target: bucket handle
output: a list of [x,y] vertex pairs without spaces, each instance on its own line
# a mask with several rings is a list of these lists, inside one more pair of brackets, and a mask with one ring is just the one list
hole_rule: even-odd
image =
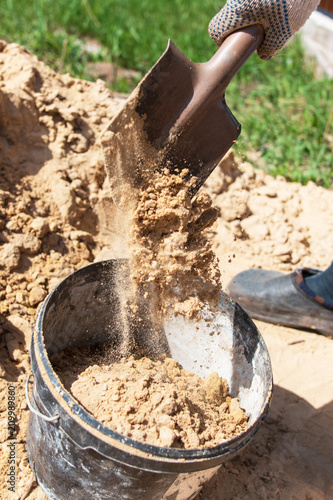
[[29,380],[31,375],[28,375],[25,386],[25,394],[28,407],[31,412],[48,422],[50,422],[58,420],[60,417],[57,413],[54,417],[49,417],[39,412],[38,410],[34,409],[29,398],[28,388],[29,386]]

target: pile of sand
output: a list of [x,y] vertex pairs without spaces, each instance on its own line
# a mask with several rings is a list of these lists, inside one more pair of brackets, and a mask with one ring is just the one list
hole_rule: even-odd
[[[55,73],[18,45],[0,42],[0,306],[0,408],[1,414],[0,497],[6,499],[41,499],[45,496],[34,483],[28,484],[31,473],[25,447],[28,411],[24,395],[24,384],[29,370],[29,345],[37,308],[51,289],[61,280],[76,269],[96,260],[124,256],[116,213],[105,177],[102,149],[97,138],[124,101],[123,97],[111,94],[102,82],[88,83]],[[333,446],[332,423],[332,361],[333,349],[331,340],[311,333],[257,323],[268,345],[272,360],[276,387],[270,415],[255,438],[239,457],[223,466],[209,484],[204,486],[198,498],[205,500],[241,498],[254,500],[267,498],[324,499],[333,496],[331,450]],[[288,272],[300,264],[324,268],[330,263],[333,253],[333,193],[310,183],[305,187],[271,177],[247,164],[242,164],[230,154],[208,180],[207,189],[219,211],[217,222],[210,230],[213,246],[219,259],[223,285],[238,271],[259,266]],[[6,481],[8,470],[8,386],[15,386],[16,440],[16,493],[9,493]]]

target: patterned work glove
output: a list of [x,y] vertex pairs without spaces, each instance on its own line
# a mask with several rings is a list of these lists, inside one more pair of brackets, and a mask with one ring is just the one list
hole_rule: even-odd
[[263,41],[257,50],[259,57],[265,60],[270,59],[280,49],[284,46],[291,36],[295,34],[303,25],[319,3],[319,0],[229,0],[222,9],[211,21],[209,25],[209,33],[215,42],[220,46],[224,39],[235,30],[251,25],[256,24],[262,25],[265,31],[265,36]]

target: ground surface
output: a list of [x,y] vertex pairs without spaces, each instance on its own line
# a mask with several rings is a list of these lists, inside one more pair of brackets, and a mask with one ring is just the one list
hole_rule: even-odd
[[[62,279],[75,270],[97,259],[123,256],[123,249],[119,247],[112,202],[109,198],[98,137],[112,116],[123,103],[123,97],[110,94],[102,82],[89,83],[56,74],[19,46],[0,43],[0,282],[1,315],[0,320],[0,440],[3,451],[0,456],[0,497],[4,499],[44,499],[42,491],[32,482],[25,446],[28,411],[24,395],[24,383],[30,370],[28,349],[37,308],[50,290]],[[333,341],[317,334],[257,322],[272,358],[275,387],[271,411],[258,434],[240,455],[223,466],[198,495],[199,500],[258,499],[328,499],[333,497],[332,462],[333,424]],[[221,212],[212,235],[225,284],[238,272],[255,266],[289,272],[299,265],[324,268],[330,263],[333,252],[333,193],[311,184],[305,187],[268,176],[248,165],[241,165],[230,156],[210,178],[207,188]],[[8,387],[13,385],[15,394],[16,436],[15,454],[17,462],[14,493],[9,492],[6,475],[8,471]]]

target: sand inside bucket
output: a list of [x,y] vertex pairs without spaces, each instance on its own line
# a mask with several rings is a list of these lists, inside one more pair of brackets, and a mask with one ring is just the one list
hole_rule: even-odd
[[113,359],[110,350],[91,347],[81,347],[68,349],[54,356],[52,363],[58,375],[66,388],[85,409],[106,426],[127,437],[152,445],[187,449],[194,448],[212,447],[232,438],[244,430],[247,425],[247,415],[240,407],[237,399],[230,396],[227,381],[219,377],[215,371],[204,379],[183,369],[178,362],[168,356],[141,356],[137,359],[133,356],[117,360]]

